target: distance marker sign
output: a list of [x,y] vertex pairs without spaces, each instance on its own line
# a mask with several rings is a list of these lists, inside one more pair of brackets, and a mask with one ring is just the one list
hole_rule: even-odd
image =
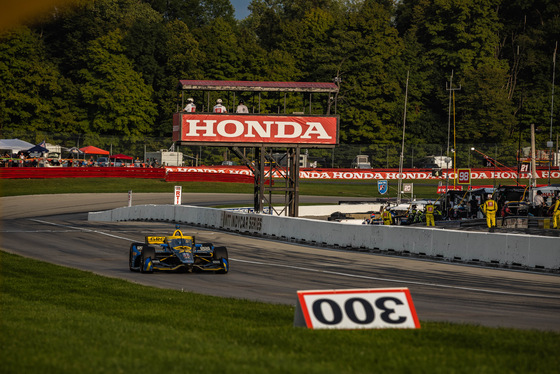
[[362,289],[297,291],[298,299],[294,319],[294,326],[300,326],[315,329],[366,329],[389,328],[421,328],[408,288],[395,288],[393,289]]
[[471,170],[469,169],[457,169],[457,182],[460,184],[470,184],[471,182]]

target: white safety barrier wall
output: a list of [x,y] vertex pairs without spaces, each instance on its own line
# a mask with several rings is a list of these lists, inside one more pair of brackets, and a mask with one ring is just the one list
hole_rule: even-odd
[[360,225],[350,225],[334,222],[307,219],[254,214],[245,214],[218,209],[179,205],[142,205],[99,212],[90,212],[88,217],[89,221],[115,221],[148,220],[184,223],[290,241],[312,245],[377,251],[430,257],[453,261],[488,263],[498,264],[504,266],[515,266],[556,270],[560,270],[560,242],[559,238],[525,235],[482,232],[473,232],[457,230],[400,226]]

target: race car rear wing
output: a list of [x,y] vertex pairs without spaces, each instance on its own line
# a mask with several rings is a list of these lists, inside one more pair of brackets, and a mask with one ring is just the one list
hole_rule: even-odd
[[146,244],[164,244],[165,240],[166,237],[162,236],[146,236],[145,239]]
[[[146,236],[145,238],[145,242],[147,245],[156,244],[165,244],[166,238],[172,239],[179,238],[188,239],[192,240],[193,246],[195,242],[195,237],[193,236],[185,236],[180,233],[180,235],[174,235],[170,237],[160,236]],[[174,234],[177,233],[177,229]]]

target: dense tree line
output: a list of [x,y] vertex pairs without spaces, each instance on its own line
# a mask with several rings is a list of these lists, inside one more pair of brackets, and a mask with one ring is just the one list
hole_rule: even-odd
[[248,19],[236,20],[229,0],[94,0],[77,2],[72,6],[55,8],[32,23],[12,29],[0,35],[0,124],[2,133],[63,132],[135,139],[152,136],[170,136],[172,114],[176,109],[177,96],[176,85],[179,79],[255,80],[276,81],[332,81],[335,76],[341,79],[337,110],[341,120],[341,142],[351,144],[399,144],[402,134],[406,75],[410,72],[407,114],[407,139],[416,143],[441,144],[447,142],[451,101],[457,130],[457,141],[465,143],[516,143],[519,133],[534,123],[541,129],[540,141],[548,140],[551,119],[556,137],[560,124],[560,111],[557,104],[551,117],[551,100],[554,50],[560,35],[560,2],[552,0],[252,0]]

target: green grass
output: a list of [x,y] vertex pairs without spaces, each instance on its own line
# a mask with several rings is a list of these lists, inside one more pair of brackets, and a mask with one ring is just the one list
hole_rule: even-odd
[[[396,372],[433,373],[559,372],[560,334],[556,333],[423,322],[421,330],[315,331],[293,327],[294,307],[212,297],[147,287],[36,261],[0,252],[0,350],[3,356],[0,373],[157,373],[161,372],[254,373],[392,373]],[[0,180],[0,196],[38,194],[101,192],[173,192],[174,183],[142,179],[85,179]],[[325,195],[378,197],[376,182],[301,181],[300,193],[306,195]],[[190,182],[181,184],[184,192],[233,192],[252,193],[252,185],[244,184]],[[416,181],[415,193],[435,196],[435,185],[426,185],[430,181]],[[227,288],[227,275],[218,279]]]
[[[220,373],[496,373],[558,372],[560,366],[560,334],[556,333],[423,322],[421,330],[371,330],[339,331],[311,330],[293,327],[294,307],[214,297],[148,287],[0,252],[0,350],[2,354],[1,373],[183,373],[191,372]],[[218,278],[227,287],[227,275]],[[178,278],[197,275],[177,274]]]
[[[167,182],[160,180],[124,178],[61,178],[59,179],[0,179],[0,196],[12,196],[34,194],[81,193],[94,193],[127,192],[131,190],[138,193],[143,192],[166,192],[173,193],[175,184],[183,186],[183,192],[248,193],[253,194],[253,185],[241,183]],[[300,195],[354,197],[397,197],[397,180],[389,180],[389,193],[383,196],[378,193],[376,180],[361,181],[317,180],[300,180]],[[406,183],[414,183],[414,192],[417,197],[424,198],[437,198],[437,182],[429,180],[413,180]],[[496,184],[515,184],[515,180],[498,180]],[[492,185],[493,180],[484,180],[475,183],[479,185]],[[552,180],[551,183],[560,183],[560,180]],[[539,183],[546,184],[547,180],[540,180]],[[275,186],[279,186],[281,182],[277,181]]]
[[162,180],[152,179],[120,178],[55,178],[51,179],[4,179],[0,180],[0,196],[13,196],[33,194],[90,193],[112,193],[127,192],[131,190],[138,193],[145,192],[166,192],[173,193],[175,185],[184,185],[183,192],[213,192],[232,193],[236,192],[247,193],[252,193],[253,188],[251,184],[233,183],[210,183],[194,182],[182,183],[166,182]]

